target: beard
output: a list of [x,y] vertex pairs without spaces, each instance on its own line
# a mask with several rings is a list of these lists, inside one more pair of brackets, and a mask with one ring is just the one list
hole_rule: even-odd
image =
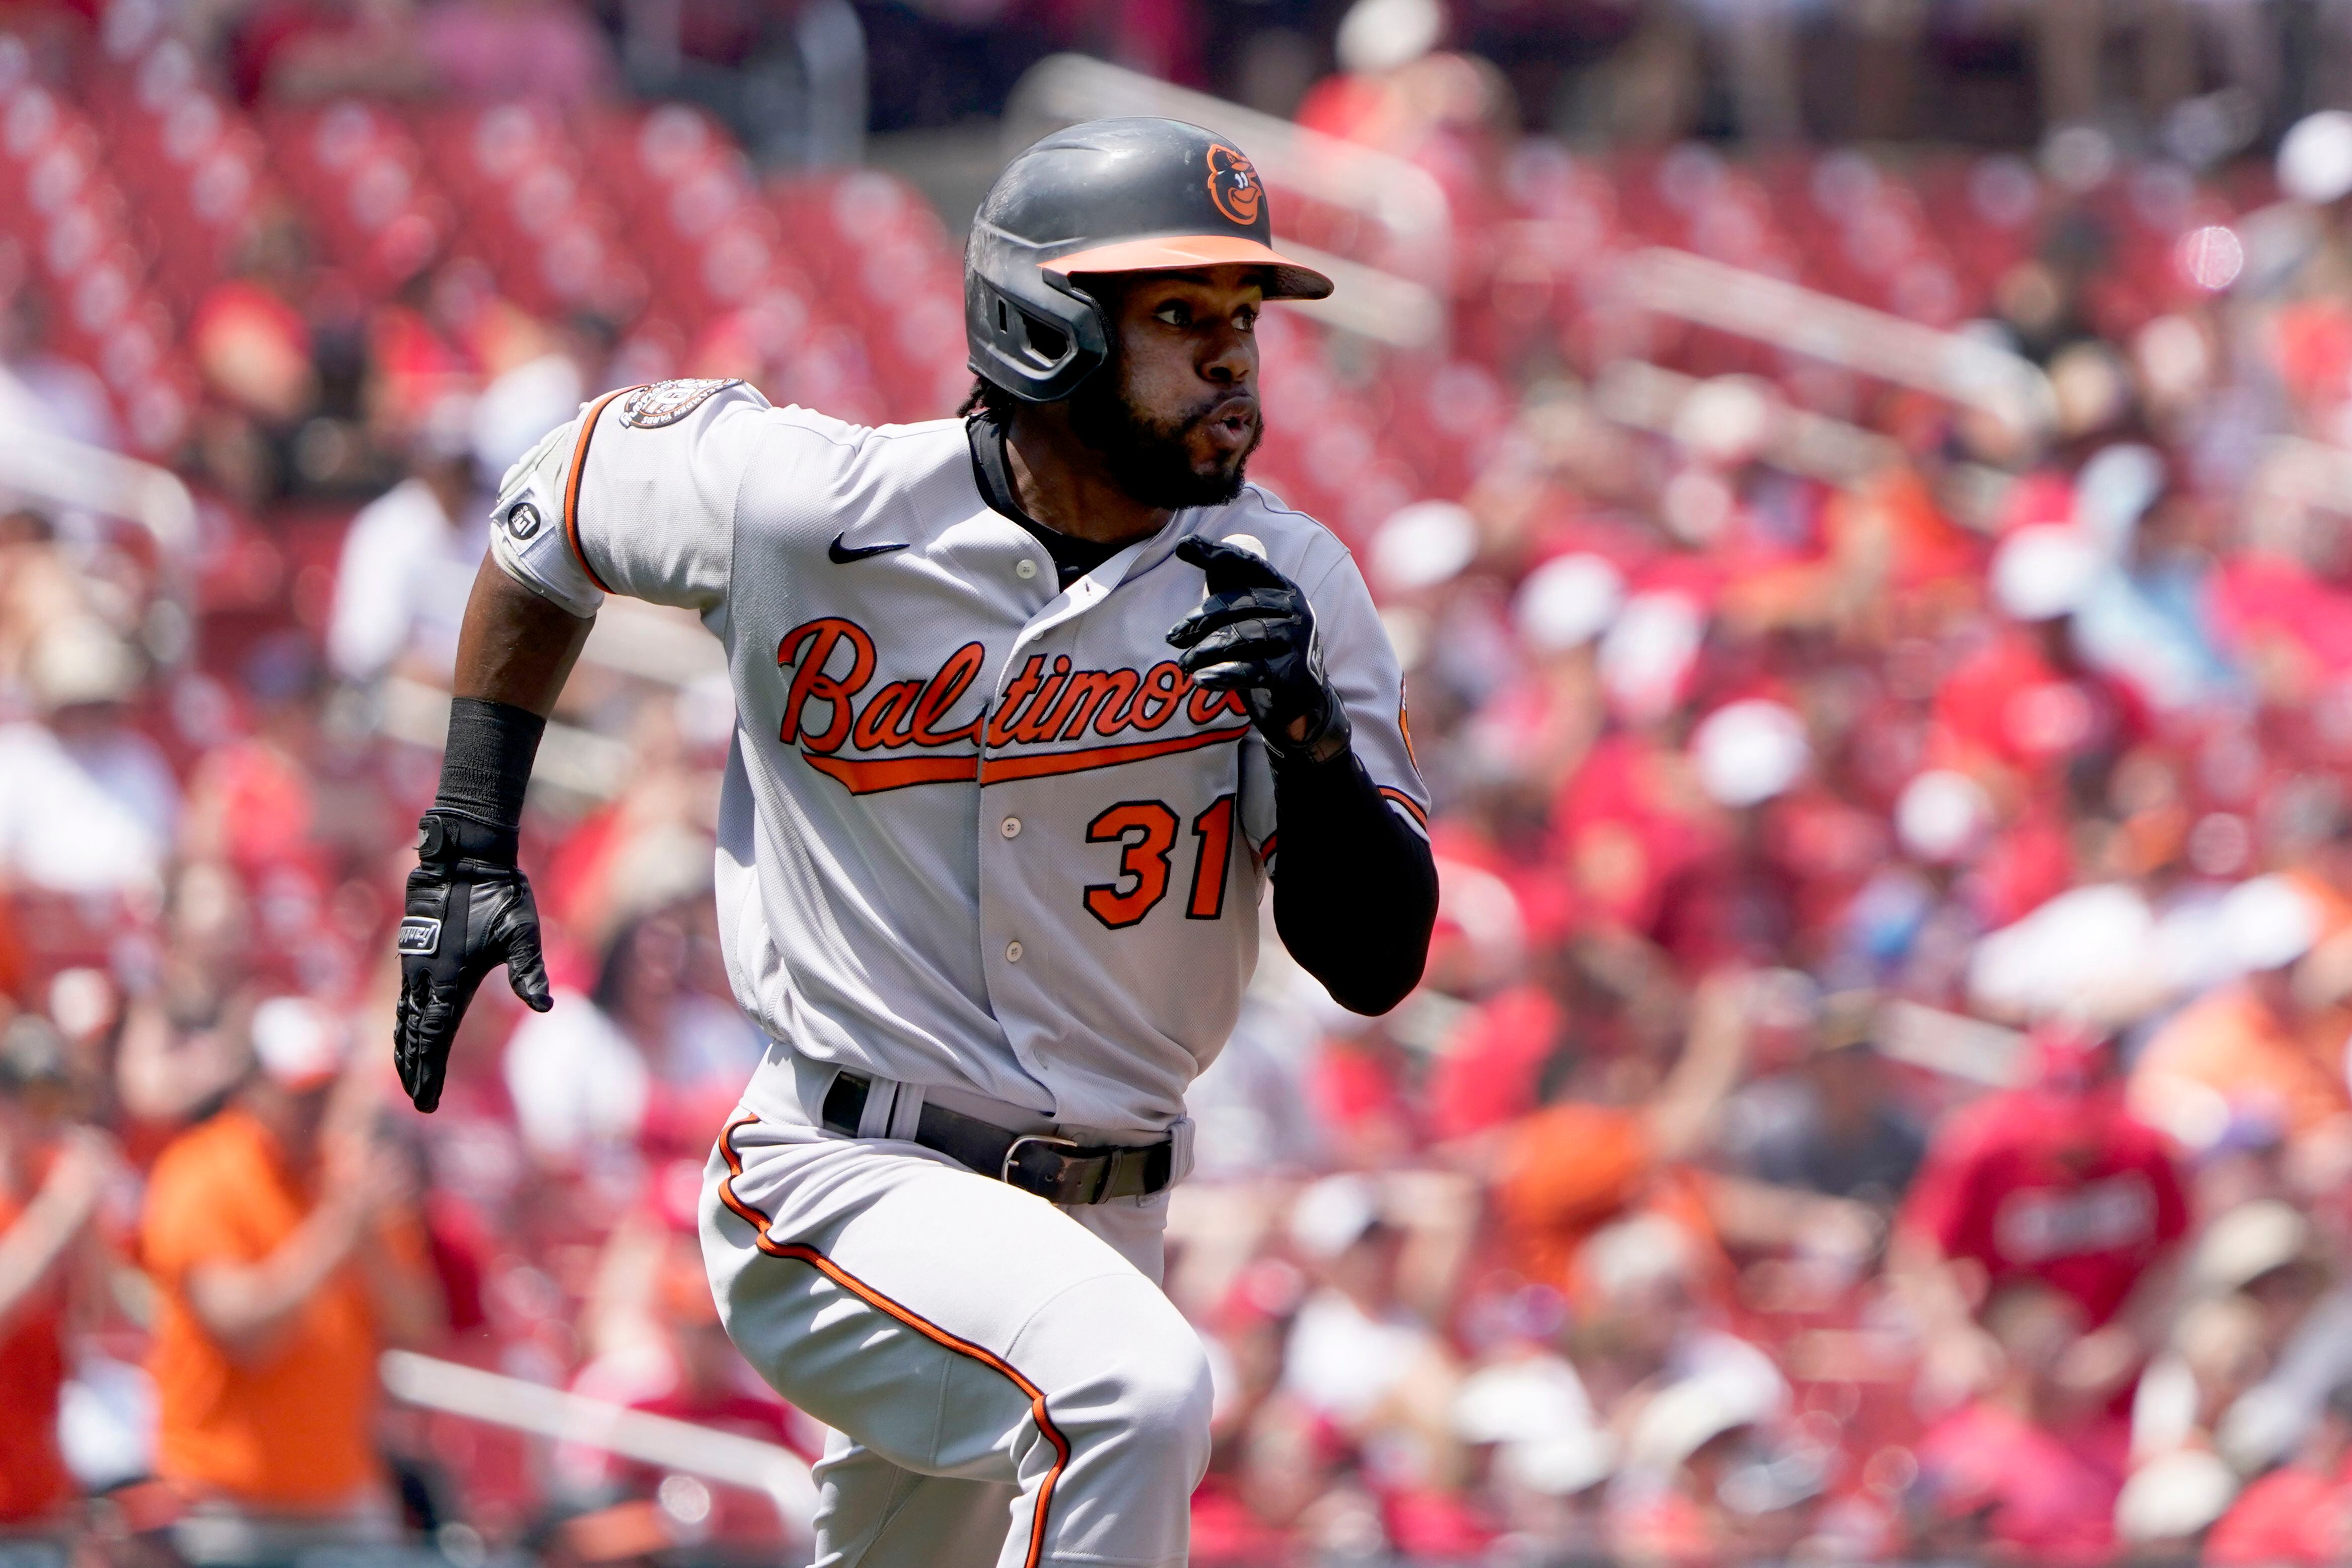
[[1135,406],[1125,395],[1115,359],[1082,383],[1067,402],[1072,433],[1103,458],[1116,484],[1131,499],[1150,508],[1171,510],[1224,504],[1235,500],[1244,482],[1246,462],[1265,435],[1262,416],[1254,411],[1250,443],[1213,470],[1205,472],[1196,469],[1187,437],[1207,425],[1214,403],[1188,416],[1171,421],[1158,420]]

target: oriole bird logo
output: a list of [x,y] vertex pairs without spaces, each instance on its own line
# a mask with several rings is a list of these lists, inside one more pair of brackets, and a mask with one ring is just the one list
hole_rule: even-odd
[[1263,204],[1263,189],[1251,161],[1238,151],[1221,143],[1211,145],[1206,155],[1208,168],[1207,187],[1218,210],[1235,224],[1249,227],[1258,222]]

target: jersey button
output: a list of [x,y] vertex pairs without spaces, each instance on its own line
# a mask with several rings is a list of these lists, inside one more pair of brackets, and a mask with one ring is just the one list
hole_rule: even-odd
[[1024,954],[1023,945],[1018,940],[1009,942],[1005,950],[1006,962],[1016,963],[1020,962]]
[[1017,816],[1008,816],[1001,823],[1001,833],[1005,839],[1016,838],[1022,831],[1023,824]]
[[1038,574],[1039,568],[1034,560],[1023,557],[1014,567],[1015,575],[1024,581],[1034,579]]

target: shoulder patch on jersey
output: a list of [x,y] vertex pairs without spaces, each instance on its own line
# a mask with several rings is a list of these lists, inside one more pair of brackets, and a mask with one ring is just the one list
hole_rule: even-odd
[[642,387],[625,399],[619,416],[620,424],[634,428],[656,428],[678,422],[717,393],[742,384],[741,379],[682,378],[665,381]]

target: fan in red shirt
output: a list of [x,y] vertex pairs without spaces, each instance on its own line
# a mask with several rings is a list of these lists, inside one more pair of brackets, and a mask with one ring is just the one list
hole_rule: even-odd
[[16,1020],[0,1037],[0,1529],[37,1528],[55,1521],[76,1490],[57,1442],[57,1416],[65,1372],[63,1330],[73,1254],[89,1229],[115,1160],[99,1134],[58,1121],[65,1085],[62,1043],[44,1019],[27,1016]]
[[1916,1447],[1922,1483],[1946,1519],[1968,1521],[1981,1537],[1955,1555],[2002,1555],[2054,1568],[2105,1563],[2114,1559],[2116,1507],[2126,1476],[2129,1423],[2111,1409],[2087,1408],[2085,1397],[2067,1386],[2067,1363],[2082,1342],[2082,1315],[2075,1301],[2043,1282],[2015,1278],[1990,1293],[1982,1314],[1987,1332],[2003,1353],[2002,1373],[1984,1395],[1933,1425]]
[[2041,524],[2021,529],[2005,541],[1993,560],[1992,595],[2011,625],[1951,672],[1935,700],[1937,740],[1945,764],[1968,770],[1993,764],[2031,784],[2057,784],[2085,763],[2114,760],[2147,729],[2146,711],[2132,691],[2085,665],[2073,644],[2073,615],[2105,567],[2093,542],[2073,527]]
[[1924,1320],[1928,1336],[1927,1383],[1952,1397],[1988,1387],[2001,1369],[2001,1352],[1977,1323],[1977,1310],[1990,1293],[2013,1281],[2038,1280],[2074,1300],[2088,1331],[2072,1347],[2057,1376],[2079,1393],[2123,1394],[2157,1342],[2189,1214],[2182,1181],[2160,1135],[2125,1110],[2108,1041],[2084,1029],[2045,1025],[2031,1042],[2033,1079],[2027,1086],[1992,1095],[1954,1116],[1939,1130],[1898,1222],[1892,1259],[1899,1285]]
[[2205,1542],[2205,1561],[2217,1564],[2323,1564],[2343,1563],[2352,1552],[2352,1384],[2332,1391],[2323,1418],[2291,1461],[2249,1483]]

